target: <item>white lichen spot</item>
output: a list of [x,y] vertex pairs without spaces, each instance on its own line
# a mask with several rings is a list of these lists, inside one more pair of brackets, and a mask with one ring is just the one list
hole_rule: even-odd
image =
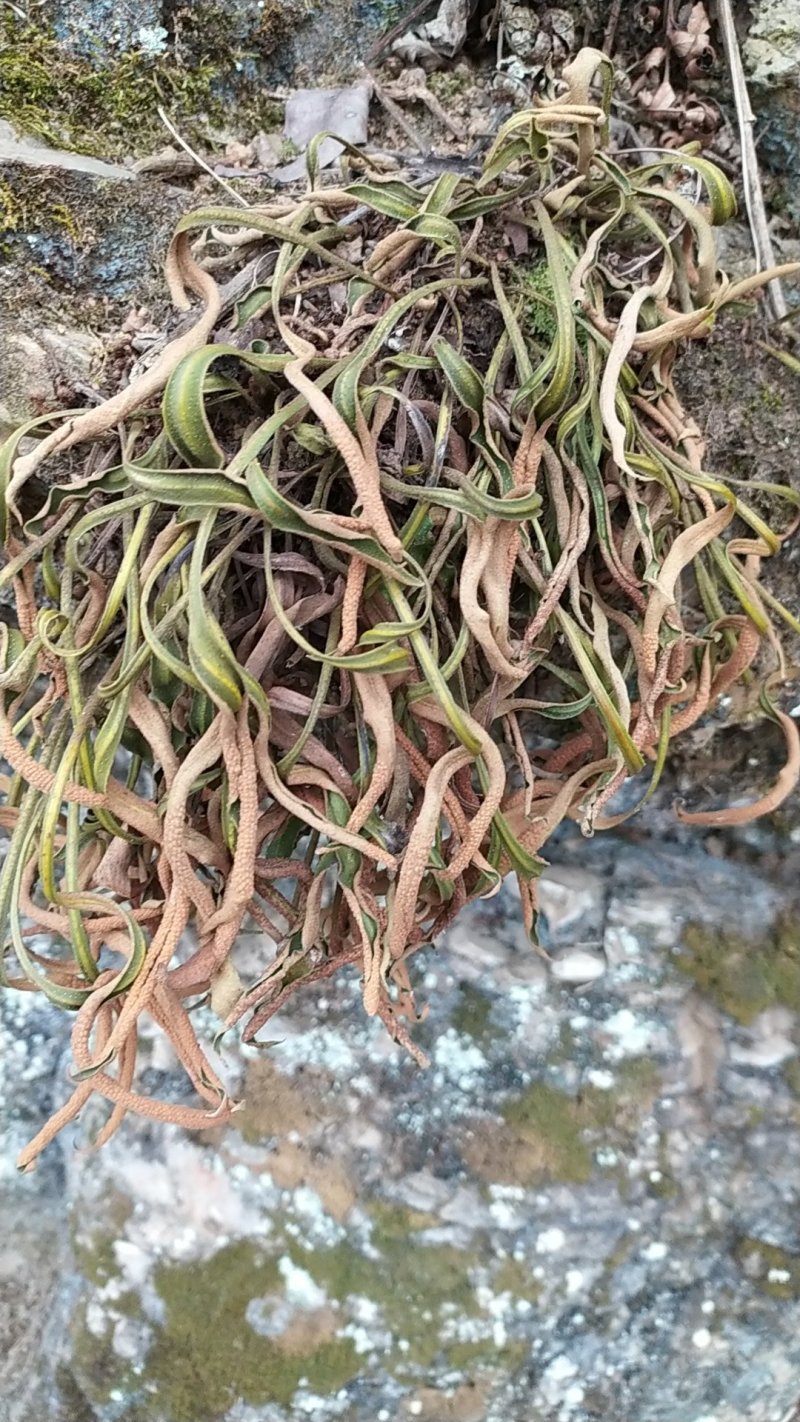
[[662,1260],[668,1255],[668,1247],[665,1243],[658,1241],[653,1241],[641,1250],[642,1258],[649,1262],[657,1262]]
[[345,1035],[336,1027],[316,1026],[283,1038],[279,1047],[275,1049],[276,1058],[282,1071],[290,1073],[302,1068],[313,1066],[347,1078],[355,1074],[356,1057]]
[[612,1073],[606,1070],[598,1069],[591,1069],[586,1072],[586,1081],[593,1087],[599,1090],[607,1091],[612,1089],[615,1083],[615,1079]]
[[577,1407],[583,1402],[585,1395],[584,1389],[578,1384],[574,1384],[566,1390],[564,1397],[564,1401],[567,1406],[572,1407]]
[[640,1055],[646,1051],[651,1043],[655,1026],[646,1020],[639,1018],[628,1008],[621,1008],[603,1023],[603,1032],[612,1040],[607,1049],[608,1056],[613,1059],[620,1059],[624,1057]]
[[575,1377],[578,1371],[577,1365],[564,1354],[556,1356],[548,1365],[541,1376],[540,1384],[541,1390],[547,1401],[553,1404],[564,1399],[563,1384]]
[[150,1330],[144,1327],[133,1319],[122,1317],[115,1322],[113,1336],[113,1348],[116,1355],[129,1362],[134,1362],[146,1352],[150,1337]]
[[584,1284],[584,1276],[581,1270],[571,1269],[566,1272],[565,1281],[567,1295],[572,1295],[578,1292]]
[[305,1247],[310,1248],[316,1245],[333,1246],[344,1236],[345,1230],[335,1222],[325,1209],[317,1192],[307,1186],[300,1186],[290,1194],[292,1211],[303,1220],[304,1236],[301,1241]]
[[693,1333],[691,1341],[694,1347],[701,1350],[705,1349],[711,1344],[711,1332],[706,1328],[700,1328]]
[[103,1308],[96,1300],[92,1299],[87,1305],[85,1319],[87,1329],[96,1338],[104,1337],[108,1328],[108,1316]]
[[372,1353],[376,1349],[376,1344],[372,1334],[366,1328],[354,1323],[347,1325],[343,1331],[343,1336],[347,1338],[352,1342],[357,1355],[362,1356]]
[[152,1265],[152,1256],[137,1243],[124,1239],[114,1241],[113,1247],[115,1256],[122,1272],[131,1288],[140,1289],[147,1279]]
[[630,929],[617,925],[609,925],[606,929],[603,941],[603,946],[609,962],[616,967],[627,959],[640,956],[640,944],[638,938]]
[[152,56],[156,56],[164,53],[166,49],[168,34],[167,30],[161,25],[141,26],[136,36],[138,45],[142,52]]
[[486,1070],[487,1060],[476,1044],[459,1036],[452,1028],[438,1037],[434,1049],[434,1061],[438,1069],[450,1080],[456,1083],[463,1089],[467,1089],[473,1082],[475,1077]]
[[602,1168],[609,1168],[614,1166],[618,1163],[619,1157],[617,1152],[612,1147],[601,1147],[595,1153],[595,1159],[597,1164]]
[[285,1292],[287,1301],[298,1310],[311,1311],[322,1307],[327,1301],[327,1294],[314,1280],[306,1270],[295,1265],[289,1256],[284,1255],[278,1260],[278,1269],[285,1282]]
[[514,1206],[511,1202],[501,1199],[495,1199],[489,1206],[489,1214],[493,1222],[501,1230],[517,1230],[523,1227],[525,1222],[524,1212]]
[[347,1401],[337,1396],[335,1400],[328,1396],[323,1396],[306,1391],[298,1391],[293,1400],[293,1405],[296,1411],[316,1418],[336,1416],[341,1416]]
[[262,1338],[280,1338],[292,1323],[295,1311],[285,1300],[270,1296],[249,1299],[245,1312],[245,1319],[250,1328]]
[[537,1237],[535,1247],[537,1254],[551,1254],[560,1251],[566,1243],[566,1237],[562,1229],[555,1227],[545,1231]]
[[375,1301],[364,1296],[355,1296],[350,1299],[350,1306],[354,1319],[361,1324],[368,1325],[376,1323],[379,1317],[379,1307]]
[[773,1267],[769,1269],[767,1277],[770,1283],[782,1284],[790,1281],[792,1275],[786,1270],[781,1268]]

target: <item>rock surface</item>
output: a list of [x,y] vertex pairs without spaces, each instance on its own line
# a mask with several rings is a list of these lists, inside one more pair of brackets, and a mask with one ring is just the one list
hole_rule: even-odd
[[[20,284],[38,281],[53,293],[61,292],[69,299],[124,299],[142,291],[154,274],[154,263],[162,259],[169,235],[188,198],[183,192],[127,173],[112,177],[85,168],[89,160],[39,149],[40,160],[35,166],[20,158],[0,162],[0,190],[8,212],[3,237],[6,260],[0,273],[0,298],[13,310],[22,306]],[[76,159],[71,167],[61,162],[61,157]]]
[[62,169],[67,171],[85,173],[95,177],[112,179],[118,181],[134,180],[134,174],[131,170],[76,152],[54,149],[29,136],[18,134],[11,124],[4,120],[0,120],[0,164],[28,164],[34,167]]
[[[269,1051],[224,1049],[227,1071],[245,1083],[247,1103],[234,1128],[204,1139],[130,1120],[98,1156],[84,1150],[98,1121],[85,1119],[32,1177],[14,1177],[10,1158],[64,1091],[66,1031],[26,996],[2,999],[7,1123],[1,1186],[5,1243],[0,1272],[13,1281],[2,1318],[5,1398],[11,1422],[278,1422],[423,1418],[424,1422],[779,1422],[800,1395],[800,1237],[798,1233],[800,929],[790,893],[744,863],[725,863],[702,846],[565,837],[543,885],[544,935],[556,964],[588,953],[606,969],[594,982],[569,985],[525,944],[510,891],[466,917],[416,968],[431,1014],[414,1032],[433,1060],[422,1073],[361,1013],[357,980],[306,997],[271,1027]],[[145,1081],[152,1090],[170,1090],[173,1067],[161,1038],[151,1037]],[[262,951],[256,934],[240,950]]]
[[0,212],[3,216],[3,260],[0,264],[0,431],[50,410],[93,402],[116,387],[119,375],[107,337],[118,333],[121,322],[144,303],[163,313],[168,305],[162,275],[163,260],[176,220],[191,200],[190,194],[95,159],[12,138],[4,139],[0,128]]
[[758,0],[750,7],[751,15],[743,51],[758,117],[759,156],[779,177],[783,175],[782,196],[788,213],[795,222],[800,218],[800,199],[793,176],[800,161],[800,12],[794,0]]
[[[129,52],[158,57],[175,46],[189,63],[220,63],[231,92],[257,78],[264,83],[291,76],[301,68],[318,73],[329,68],[338,72],[362,58],[371,40],[413,6],[400,0],[290,0],[192,0],[192,4],[177,4],[172,0],[125,0],[124,4],[105,0],[53,0],[50,17],[57,37],[69,53],[102,65]],[[236,58],[236,68],[225,66],[225,59]]]

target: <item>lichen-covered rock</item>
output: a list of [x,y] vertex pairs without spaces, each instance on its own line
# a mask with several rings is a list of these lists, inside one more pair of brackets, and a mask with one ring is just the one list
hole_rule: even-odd
[[793,0],[772,0],[767,4],[758,0],[753,6],[744,52],[753,84],[761,86],[792,84],[800,87],[800,14]]
[[0,273],[0,298],[11,310],[22,305],[20,283],[47,283],[56,299],[57,294],[96,300],[128,298],[159,272],[166,245],[174,225],[187,200],[183,193],[144,179],[110,178],[46,163],[7,162],[0,165],[0,201],[5,211],[4,242],[6,262]]
[[[49,1151],[37,1176],[2,1180],[4,1219],[11,1207],[45,1346],[18,1342],[4,1387],[14,1400],[29,1352],[37,1351],[36,1386],[11,1422],[297,1422],[304,1417],[380,1422],[592,1422],[609,1416],[651,1422],[778,1422],[799,1392],[800,1246],[794,1202],[799,1163],[796,960],[800,945],[790,894],[742,863],[725,863],[694,843],[661,847],[604,837],[588,843],[566,836],[543,894],[558,955],[588,953],[608,966],[592,983],[562,984],[522,940],[514,897],[498,897],[461,921],[437,951],[415,961],[431,1015],[414,1030],[434,1062],[421,1074],[361,1012],[356,974],[343,991],[310,994],[271,1026],[268,1052],[222,1045],[227,1070],[246,1084],[246,1105],[233,1128],[202,1138],[130,1120],[100,1155],[85,1152],[97,1119],[87,1116],[73,1141]],[[13,1147],[63,1093],[62,1038],[47,1037],[46,1010],[11,997],[5,1010],[6,1101]],[[157,1091],[178,1080],[161,1037],[149,1040],[148,1084]],[[578,911],[564,911],[564,886],[574,890]]]
[[325,70],[340,77],[361,60],[375,37],[413,7],[408,0],[282,0],[164,0],[56,0],[48,15],[55,34],[66,52],[98,66],[110,66],[121,56],[134,54],[157,61],[167,56],[189,67],[207,66],[215,71],[219,88],[238,100],[255,83],[268,85],[278,80],[291,81],[299,70],[319,74]]
[[132,308],[148,302],[156,311],[165,312],[166,303],[162,273],[164,256],[175,222],[191,198],[180,190],[124,172],[111,177],[91,170],[81,156],[38,148],[36,161],[0,161],[0,213],[3,227],[0,272],[0,432],[50,410],[86,404],[119,375],[104,337],[118,329]]
[[53,28],[61,43],[68,49],[97,63],[101,63],[112,55],[135,49],[154,47],[166,40],[167,31],[161,23],[164,6],[160,0],[88,0],[54,0],[50,7]]
[[751,9],[751,17],[743,53],[754,95],[758,121],[759,157],[778,175],[783,176],[782,199],[791,218],[800,219],[800,200],[796,179],[800,157],[800,10],[794,0],[756,0]]

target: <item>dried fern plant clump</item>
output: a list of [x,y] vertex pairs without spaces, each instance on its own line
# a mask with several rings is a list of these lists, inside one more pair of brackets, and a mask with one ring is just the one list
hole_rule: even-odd
[[[225,1031],[239,1024],[248,1042],[297,990],[353,964],[362,976],[364,1008],[419,1058],[404,1020],[415,1017],[409,961],[469,903],[516,873],[527,927],[534,935],[538,853],[565,816],[596,829],[617,822],[608,805],[627,778],[642,772],[642,798],[655,787],[669,746],[742,677],[762,677],[764,708],[784,729],[788,762],[775,787],[737,818],[776,806],[798,778],[798,730],[768,697],[783,660],[773,623],[789,616],[759,584],[760,560],[776,552],[794,521],[798,498],[782,486],[729,486],[703,472],[701,437],[676,398],[671,367],[682,343],[708,332],[719,309],[763,284],[763,276],[733,283],[717,273],[712,228],[733,213],[732,189],[716,167],[687,149],[624,170],[605,148],[610,65],[586,50],[565,71],[564,97],[515,116],[501,129],[479,173],[446,172],[423,184],[375,171],[368,158],[349,148],[345,186],[324,186],[311,145],[308,192],[247,210],[211,206],[181,219],[168,256],[167,279],[178,307],[201,303],[186,327],[132,383],[98,408],[47,415],[18,430],[1,449],[3,588],[14,588],[16,617],[0,624],[1,824],[11,837],[0,880],[4,980],[74,1013],[72,1096],[21,1157],[26,1166],[95,1093],[110,1103],[101,1142],[129,1111],[196,1128],[220,1123],[235,1108],[197,1036],[191,1008],[209,999]],[[146,1013],[168,1034],[202,1105],[167,1104],[136,1088],[137,1030]],[[257,981],[241,981],[231,957],[244,921],[263,929],[264,958]],[[509,259],[509,231],[526,254]],[[694,820],[725,823],[724,810]]]

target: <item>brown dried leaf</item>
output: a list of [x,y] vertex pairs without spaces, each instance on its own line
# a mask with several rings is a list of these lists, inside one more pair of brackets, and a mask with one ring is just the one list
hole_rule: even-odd
[[639,101],[647,109],[664,113],[676,107],[678,102],[676,94],[669,80],[663,79],[655,91],[641,91],[639,95]]
[[696,57],[710,47],[708,36],[710,24],[704,4],[698,3],[693,5],[682,27],[668,27],[667,36],[674,52],[682,59],[687,60]]

